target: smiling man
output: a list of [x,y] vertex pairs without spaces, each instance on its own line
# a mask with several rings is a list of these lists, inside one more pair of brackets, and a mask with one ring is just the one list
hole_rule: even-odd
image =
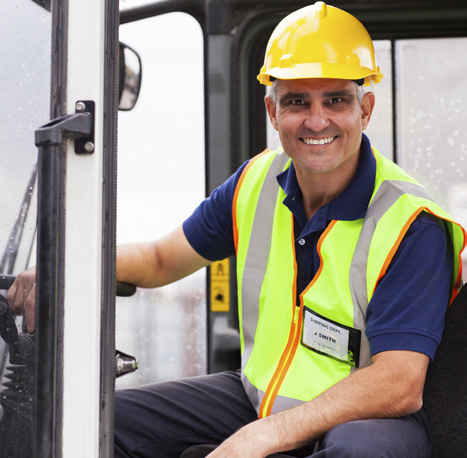
[[265,101],[270,120],[280,136],[281,148],[255,156],[207,198],[187,221],[165,239],[151,244],[119,247],[117,279],[150,288],[176,280],[215,260],[236,255],[242,362],[241,371],[220,373],[187,380],[162,383],[116,393],[116,456],[177,456],[185,449],[184,457],[264,457],[279,453],[289,456],[338,457],[430,457],[432,447],[428,425],[421,403],[427,367],[440,341],[447,304],[459,289],[461,278],[459,257],[464,245],[464,233],[417,182],[373,148],[363,132],[369,124],[375,103],[375,94],[362,88],[383,79],[375,60],[372,41],[362,24],[348,13],[320,2],[291,13],[276,27],[267,45],[265,61],[258,78],[261,83],[272,87]]
[[[156,384],[116,392],[115,453],[118,457],[180,457],[198,457],[259,458],[276,454],[305,457],[430,457],[432,446],[427,421],[421,403],[427,367],[440,341],[447,304],[457,293],[461,283],[460,254],[464,245],[464,233],[417,182],[373,148],[363,131],[369,124],[376,96],[362,88],[383,78],[375,60],[373,44],[363,25],[348,13],[320,2],[292,13],[280,22],[270,39],[258,81],[272,87],[265,101],[271,124],[279,132],[281,147],[275,151],[266,151],[243,164],[236,173],[210,195],[178,229],[157,242],[120,246],[117,257],[117,280],[150,288],[175,281],[216,260],[236,255],[242,370]],[[33,282],[20,275],[8,298],[16,312],[22,311]],[[26,318],[32,314],[26,303]]]

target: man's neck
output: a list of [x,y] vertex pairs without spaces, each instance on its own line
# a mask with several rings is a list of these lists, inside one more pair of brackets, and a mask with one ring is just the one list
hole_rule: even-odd
[[308,220],[313,216],[320,207],[326,204],[338,196],[344,191],[351,181],[354,175],[358,165],[358,159],[351,170],[346,169],[344,174],[339,169],[329,173],[318,174],[308,173],[296,168],[297,179],[302,193],[302,203]]

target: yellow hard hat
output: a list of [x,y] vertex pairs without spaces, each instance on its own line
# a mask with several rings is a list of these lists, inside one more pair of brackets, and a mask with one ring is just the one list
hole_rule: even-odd
[[322,78],[335,78],[353,80],[363,80],[366,87],[372,79],[374,83],[378,83],[384,78],[376,62],[374,48],[371,38],[364,26],[352,15],[338,8],[327,5],[321,1],[291,13],[280,22],[272,33],[267,46],[264,64],[257,78],[261,84],[271,85],[270,77],[281,79]]

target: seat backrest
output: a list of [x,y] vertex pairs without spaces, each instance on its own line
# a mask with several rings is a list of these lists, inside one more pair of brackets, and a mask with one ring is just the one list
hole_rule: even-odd
[[434,458],[465,456],[467,448],[467,288],[464,287],[448,309],[446,313],[444,329],[441,342],[438,348],[433,362],[429,365],[424,392],[424,408],[427,414],[434,442]]

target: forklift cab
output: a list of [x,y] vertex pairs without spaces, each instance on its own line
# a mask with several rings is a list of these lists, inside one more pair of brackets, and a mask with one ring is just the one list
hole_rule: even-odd
[[[264,107],[265,88],[256,81],[270,33],[283,16],[308,3],[303,1],[204,0],[170,1],[121,0],[120,4],[111,0],[20,0],[2,5],[1,85],[3,89],[0,131],[2,218],[0,222],[0,294],[4,297],[13,277],[31,265],[38,264],[38,315],[34,337],[25,333],[20,317],[15,317],[16,335],[9,318],[0,338],[0,437],[8,436],[8,456],[113,456],[113,389],[160,380],[239,368],[240,364],[234,259],[227,259],[174,285],[151,291],[138,290],[132,297],[115,297],[115,244],[158,238],[185,220],[198,203],[248,159],[267,147],[274,148],[279,142],[268,123]],[[462,77],[467,74],[467,6],[457,0],[336,2],[330,3],[349,11],[364,23],[375,43],[378,63],[385,78],[375,89],[377,105],[367,134],[378,149],[418,179],[445,209],[467,227],[467,186],[465,182],[467,155],[467,91]],[[55,141],[45,134],[35,146],[35,131],[62,117],[84,120],[85,128],[66,128]],[[116,380],[115,347],[137,357],[140,369]],[[439,385],[455,390],[466,374],[461,371],[427,384],[434,398],[440,399]],[[17,335],[33,347],[34,363],[16,359],[11,350]],[[454,456],[447,439],[458,430],[446,429],[438,443],[437,456]],[[449,403],[452,414],[464,419],[466,411]],[[457,311],[449,326],[466,318]],[[451,344],[465,349],[465,339]]]

